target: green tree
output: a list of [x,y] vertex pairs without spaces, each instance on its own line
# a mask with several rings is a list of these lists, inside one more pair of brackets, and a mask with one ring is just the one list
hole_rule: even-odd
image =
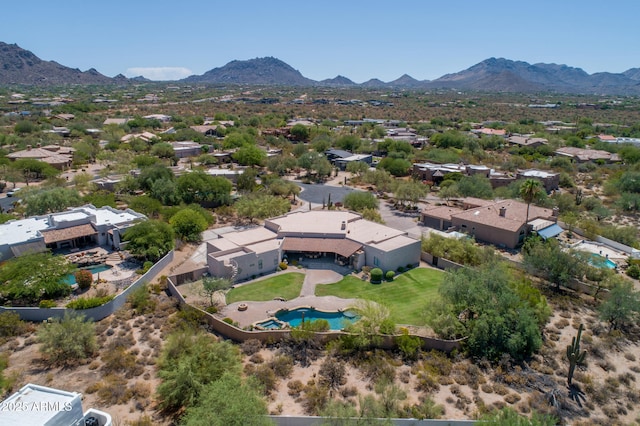
[[30,182],[47,178],[58,176],[61,172],[47,163],[34,159],[27,158],[25,159],[19,159],[11,164],[12,168],[20,173],[24,181],[28,186]]
[[306,170],[309,176],[314,175],[318,181],[330,175],[332,168],[330,163],[323,154],[316,152],[308,152],[302,155],[301,155],[298,161],[299,166]]
[[352,161],[347,164],[346,169],[347,172],[361,176],[364,172],[368,170],[370,166],[366,163],[361,161]]
[[359,319],[355,323],[348,327],[348,331],[354,335],[352,342],[354,349],[366,349],[378,345],[381,341],[381,334],[392,334],[395,330],[395,325],[391,319],[391,313],[388,307],[383,304],[369,300],[358,300],[350,309],[358,315]]
[[[530,204],[537,199],[542,196],[543,189],[541,184],[539,180],[533,179],[526,179],[520,187],[520,196],[527,204],[526,218],[525,223],[528,224]],[[528,225],[526,231],[528,234]]]
[[75,266],[68,263],[63,256],[54,256],[48,252],[42,253],[29,253],[6,261],[0,267],[0,297],[4,300],[13,300],[14,304],[27,303],[33,303],[43,299],[52,299],[68,295],[71,290],[70,286],[63,281],[64,277],[75,270]]
[[250,166],[259,166],[263,164],[267,157],[266,152],[262,149],[254,145],[246,145],[241,147],[233,154],[233,158],[241,165]]
[[165,179],[166,180],[173,180],[174,176],[173,172],[169,168],[164,165],[160,164],[155,164],[150,166],[142,168],[140,174],[137,179],[141,189],[146,190],[151,190],[153,186],[154,182]]
[[198,212],[187,208],[179,211],[179,212],[172,216],[169,222],[175,233],[178,237],[184,241],[191,242],[197,242],[201,240],[202,233],[207,229],[208,225],[206,219]]
[[254,219],[263,219],[282,215],[290,210],[290,204],[288,200],[264,193],[255,193],[245,195],[234,204],[236,211],[239,217],[247,219],[252,223]]
[[43,325],[38,332],[38,340],[41,344],[40,350],[49,362],[54,364],[73,365],[77,362],[91,357],[97,349],[95,330],[94,322],[86,321],[83,316],[74,314],[67,314],[61,319],[57,318]]
[[395,195],[401,203],[408,202],[412,205],[416,205],[420,200],[428,194],[429,187],[421,183],[413,181],[400,181],[395,191]]
[[152,197],[160,201],[164,205],[176,205],[180,203],[181,199],[177,186],[177,184],[175,180],[167,178],[161,178],[161,179],[154,181],[151,186],[150,191]]
[[181,409],[197,406],[207,394],[205,390],[206,386],[220,379],[226,372],[238,377],[241,370],[240,355],[237,347],[227,341],[219,342],[208,334],[186,330],[179,330],[168,336],[158,363],[159,369],[158,374],[162,381],[157,390],[160,408],[169,413],[178,413]]
[[296,124],[290,129],[290,133],[294,140],[304,142],[308,140],[310,135],[310,130],[307,126],[300,124]]
[[619,276],[612,277],[613,283],[609,293],[609,297],[598,307],[600,318],[608,323],[610,330],[618,330],[634,323],[640,313],[640,293],[635,290],[632,282]]
[[359,212],[361,212],[367,209],[378,209],[378,200],[373,194],[369,192],[359,191],[354,191],[345,195],[343,199],[343,203],[346,208]]
[[392,175],[398,177],[407,176],[409,173],[411,168],[411,164],[407,159],[399,158],[385,157],[378,163],[378,168],[383,169],[390,173]]
[[159,260],[171,250],[174,248],[174,234],[173,230],[169,224],[155,220],[147,220],[134,225],[126,230],[123,236],[124,241],[128,241],[127,249],[139,259],[155,262]]
[[547,280],[555,285],[557,291],[561,286],[565,285],[572,279],[577,278],[582,276],[588,266],[584,260],[571,250],[567,251],[563,250],[558,241],[554,239],[544,241],[538,238],[530,238],[525,243],[522,250],[523,258],[523,264],[528,271]]
[[215,306],[214,299],[215,293],[224,290],[229,289],[233,283],[229,279],[221,277],[204,277],[202,280],[202,292],[203,296],[208,297],[210,306]]
[[233,187],[230,181],[222,177],[209,175],[201,171],[194,171],[189,173],[184,174],[177,179],[177,187],[180,195],[183,201],[188,204],[195,203],[212,203],[216,205],[220,205],[229,204],[231,200],[230,194]]
[[26,213],[28,216],[41,215],[63,211],[70,207],[79,206],[83,204],[82,198],[77,190],[71,188],[57,187],[47,188],[35,190],[25,191],[22,199],[26,207]]
[[482,265],[476,269],[461,268],[446,275],[439,290],[443,303],[450,308],[451,315],[460,318],[468,336],[466,346],[470,355],[480,358],[485,357],[491,360],[498,360],[505,352],[519,360],[524,359],[539,349],[542,343],[541,329],[548,318],[548,309],[542,296],[532,297],[524,294],[536,292],[530,285],[525,289],[519,289],[514,286],[505,265],[493,262]]
[[488,178],[478,174],[470,176],[464,176],[457,182],[457,187],[459,194],[465,197],[474,197],[486,199],[493,199],[493,191],[492,186]]
[[176,155],[173,147],[170,143],[166,142],[158,142],[151,147],[150,154],[159,157],[159,158],[169,160],[173,166],[174,165],[177,164],[178,159]]
[[269,192],[273,195],[284,197],[288,197],[293,195],[294,201],[296,196],[300,193],[300,187],[294,182],[288,180],[280,179],[274,179],[267,184],[267,188]]
[[186,426],[265,426],[274,424],[267,416],[268,412],[266,403],[262,397],[257,383],[252,377],[243,382],[238,374],[226,373],[220,378],[204,387],[201,398],[196,405],[187,409],[185,415],[180,424]]

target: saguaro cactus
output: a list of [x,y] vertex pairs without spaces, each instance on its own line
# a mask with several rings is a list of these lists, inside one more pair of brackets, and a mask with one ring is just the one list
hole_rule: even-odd
[[568,345],[566,355],[569,362],[568,381],[568,385],[571,386],[573,375],[577,364],[583,362],[586,356],[586,351],[580,352],[580,344],[581,336],[583,329],[583,324],[580,324],[578,331],[577,336],[572,338],[572,342],[571,345]]

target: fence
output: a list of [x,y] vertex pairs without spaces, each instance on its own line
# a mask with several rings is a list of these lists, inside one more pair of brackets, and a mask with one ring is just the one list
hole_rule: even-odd
[[444,258],[435,257],[431,254],[427,252],[421,252],[421,260],[427,263],[440,269],[447,270],[455,270],[464,267],[463,265],[454,262]]
[[80,313],[90,320],[94,321],[98,321],[112,314],[126,303],[128,296],[139,287],[153,280],[159,272],[171,263],[175,252],[172,250],[159,261],[155,264],[143,275],[128,287],[110,301],[100,306],[83,310],[75,310],[64,308],[13,307],[0,307],[0,313],[9,312],[14,312],[18,314],[22,320],[28,321],[41,322],[51,318],[62,318],[68,312],[75,312]]
[[[204,318],[211,330],[227,338],[237,342],[242,342],[251,339],[255,339],[265,343],[274,343],[288,339],[291,334],[291,330],[262,330],[258,331],[241,329],[187,303],[183,296],[181,295],[174,282],[178,276],[174,275],[167,278],[167,289],[170,294],[177,299],[182,308],[197,310]],[[433,349],[449,353],[455,349],[459,349],[463,340],[444,340],[422,336],[418,336],[422,341],[422,347],[428,350]],[[315,333],[315,337],[318,342],[324,343],[341,338],[341,337],[349,334],[345,332],[321,332]],[[386,348],[392,348],[396,346],[395,340],[399,336],[385,335],[379,347]]]
[[[364,419],[330,419],[312,416],[277,416],[273,415],[268,417],[278,426],[317,426],[329,424],[350,425],[358,425],[363,424]],[[478,421],[470,420],[442,420],[426,419],[422,420],[414,419],[378,419],[378,423],[373,419],[370,424],[380,424],[384,425],[391,424],[395,426],[470,426],[476,424]]]

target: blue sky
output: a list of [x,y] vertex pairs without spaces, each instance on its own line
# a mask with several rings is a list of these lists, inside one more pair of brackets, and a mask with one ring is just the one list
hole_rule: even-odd
[[590,73],[605,71],[618,72],[640,66],[640,1],[636,0],[522,0],[398,0],[394,1],[328,0],[187,0],[179,1],[157,0],[71,0],[53,1],[4,1],[1,8],[0,41],[17,44],[45,60],[54,60],[64,65],[85,70],[92,67],[109,77],[121,73],[128,76],[143,75],[153,79],[180,78],[222,66],[230,61],[272,56],[284,61],[307,77],[317,80],[343,75],[358,83],[374,78],[391,81],[406,73],[419,80],[434,79],[448,73],[458,72],[490,57],[501,57],[533,63],[558,63],[581,68]]

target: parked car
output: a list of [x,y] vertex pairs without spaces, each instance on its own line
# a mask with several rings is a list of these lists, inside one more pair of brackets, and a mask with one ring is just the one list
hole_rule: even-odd
[[7,192],[7,197],[13,197],[17,192],[21,190],[21,188],[15,188]]

